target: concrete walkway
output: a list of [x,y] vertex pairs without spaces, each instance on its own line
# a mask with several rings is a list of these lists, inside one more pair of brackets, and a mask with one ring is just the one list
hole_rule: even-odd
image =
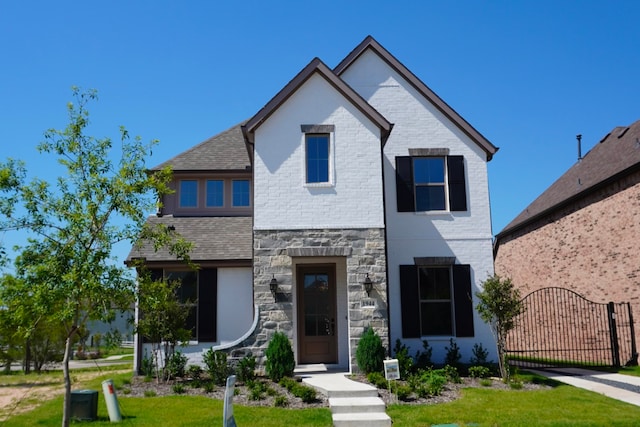
[[383,401],[378,395],[378,391],[375,387],[348,379],[345,373],[297,373],[304,383],[314,388],[328,397],[333,420],[333,425],[337,427],[349,426],[386,427],[391,426],[391,420],[385,411],[385,405]]
[[558,368],[538,370],[527,368],[526,370],[576,387],[599,393],[611,398],[629,403],[633,405],[640,406],[640,377],[619,374],[615,374],[583,369],[577,368]]

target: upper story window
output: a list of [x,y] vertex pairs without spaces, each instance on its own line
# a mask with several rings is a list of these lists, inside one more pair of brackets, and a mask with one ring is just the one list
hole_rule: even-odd
[[249,180],[233,180],[232,189],[232,203],[234,207],[246,207],[250,206],[250,184]]
[[306,142],[306,183],[329,183],[329,143],[330,139],[329,134],[308,134],[305,136]]
[[179,203],[181,208],[196,207],[198,206],[198,180],[180,180],[180,186]]
[[[397,206],[398,212],[452,211],[467,211],[467,203],[465,172],[463,156],[434,155],[427,156],[417,155],[396,157],[396,176]],[[448,152],[448,150],[424,150],[409,150],[419,153],[430,154]]]
[[207,180],[206,185],[206,207],[224,207],[224,180]]

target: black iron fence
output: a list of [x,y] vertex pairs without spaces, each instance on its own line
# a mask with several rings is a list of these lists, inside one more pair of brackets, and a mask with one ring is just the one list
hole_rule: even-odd
[[516,320],[516,327],[508,335],[506,352],[509,360],[521,366],[549,367],[556,366],[619,366],[627,364],[637,364],[637,355],[633,319],[630,303],[595,303],[570,290],[556,287],[549,287],[532,292],[523,299],[524,311]]

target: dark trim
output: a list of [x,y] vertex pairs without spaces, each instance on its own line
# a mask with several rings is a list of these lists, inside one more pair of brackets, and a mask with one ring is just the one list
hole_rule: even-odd
[[[191,259],[192,262],[202,268],[213,268],[236,267],[253,267],[252,260],[248,259],[222,260],[205,260]],[[170,269],[188,267],[184,261],[176,260],[175,261],[169,260],[147,260],[144,265],[149,269],[160,268],[172,268]],[[134,266],[131,260],[127,260],[124,264],[130,267]]]
[[449,205],[449,210],[453,212],[458,211],[467,211],[466,177],[465,175],[464,156],[449,156],[445,158],[447,160]]
[[413,179],[413,158],[409,156],[400,156],[395,158],[396,164],[396,192],[397,212],[415,212],[414,182]]
[[335,133],[335,125],[327,124],[302,124],[301,127],[301,133]]
[[343,74],[366,50],[370,49],[374,52],[428,100],[444,115],[450,120],[465,134],[473,141],[484,150],[487,156],[487,161],[490,161],[499,148],[490,143],[487,139],[447,104],[425,84],[372,37],[368,35],[364,40],[335,67],[333,71],[339,76]]
[[456,337],[474,337],[473,307],[473,300],[471,282],[471,272],[470,265],[464,265],[458,264],[453,266],[452,265],[455,316],[455,329]]
[[402,334],[403,338],[421,338],[420,306],[418,272],[416,265],[399,265],[400,277],[400,287]]

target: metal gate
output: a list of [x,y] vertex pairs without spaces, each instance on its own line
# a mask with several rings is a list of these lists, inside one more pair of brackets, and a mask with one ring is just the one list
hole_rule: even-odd
[[613,366],[618,367],[622,364],[637,364],[637,355],[634,328],[630,303],[595,303],[570,290],[557,287],[549,287],[532,292],[523,299],[524,312],[516,318],[516,326],[507,336],[506,352],[510,362],[522,366],[548,367],[557,366]]

